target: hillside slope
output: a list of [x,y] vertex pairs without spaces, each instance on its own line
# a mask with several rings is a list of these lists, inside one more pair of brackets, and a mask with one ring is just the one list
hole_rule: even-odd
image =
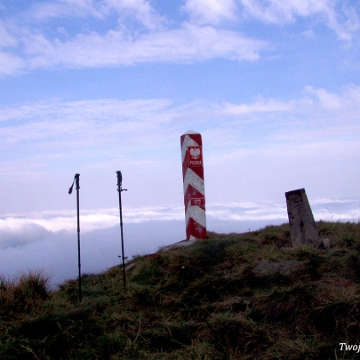
[[133,257],[127,272],[127,290],[123,289],[121,270],[117,267],[100,274],[83,275],[83,301],[78,305],[78,285],[76,280],[67,281],[55,292],[48,292],[46,277],[39,273],[25,274],[16,282],[5,283],[0,292],[0,359],[7,359],[259,359],[359,359],[358,347],[360,342],[360,224],[318,222],[320,235],[330,237],[333,245],[328,251],[306,246],[295,249],[290,248],[288,225],[266,227],[258,231],[241,234],[209,234],[209,239],[190,246],[161,250],[154,254]]

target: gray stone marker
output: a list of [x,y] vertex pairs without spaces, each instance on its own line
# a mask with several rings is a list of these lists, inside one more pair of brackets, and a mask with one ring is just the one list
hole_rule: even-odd
[[290,228],[290,232],[292,244],[293,247],[300,246],[306,244],[312,244],[316,247],[320,247],[321,242],[312,212],[306,195],[305,188],[291,191],[285,193]]

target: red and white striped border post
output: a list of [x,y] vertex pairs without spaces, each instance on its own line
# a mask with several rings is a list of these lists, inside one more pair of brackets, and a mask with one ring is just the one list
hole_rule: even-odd
[[204,178],[202,139],[201,134],[193,131],[189,131],[181,136],[182,169],[183,177],[184,200],[186,223],[186,234],[187,240],[199,239],[203,239],[207,238],[206,225],[205,202]]

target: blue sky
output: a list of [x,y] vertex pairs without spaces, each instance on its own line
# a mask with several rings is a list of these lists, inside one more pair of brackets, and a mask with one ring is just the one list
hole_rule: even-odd
[[[255,226],[287,221],[284,192],[305,187],[316,219],[359,221],[359,187],[360,80],[360,4],[349,0],[265,0],[178,0],[174,1],[120,0],[55,0],[18,2],[9,0],[0,2],[0,137],[1,157],[0,247],[5,260],[10,258],[8,251],[27,254],[30,246],[38,246],[38,259],[49,258],[64,237],[75,235],[75,196],[66,194],[75,173],[80,173],[82,224],[85,245],[91,254],[91,238],[116,226],[118,219],[116,180],[116,170],[122,170],[126,191],[123,195],[125,225],[132,224],[132,252],[151,251],[157,246],[182,240],[185,236],[185,227],[173,225],[184,222],[180,146],[180,136],[188,130],[199,131],[203,136],[208,229],[216,231],[244,231]],[[156,226],[163,228],[150,243],[142,237],[144,223],[152,230]],[[4,269],[14,268],[15,262],[2,261]],[[114,262],[112,249],[106,257],[109,265]],[[23,256],[22,264],[33,264]],[[89,271],[95,269],[89,260]]]

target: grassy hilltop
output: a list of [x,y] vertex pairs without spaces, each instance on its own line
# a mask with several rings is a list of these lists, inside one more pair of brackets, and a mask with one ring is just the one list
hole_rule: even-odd
[[83,275],[83,301],[78,304],[78,285],[76,280],[67,281],[54,292],[49,291],[47,278],[40,272],[24,274],[15,281],[2,282],[0,289],[0,359],[42,359],[209,359],[353,359],[360,358],[357,348],[345,351],[345,346],[360,344],[360,224],[320,222],[317,225],[321,235],[330,237],[333,245],[328,251],[307,246],[291,250],[288,225],[269,226],[261,230],[242,234],[210,234],[208,239],[187,247],[179,247],[149,255],[135,257],[127,266],[127,289],[123,290],[121,270],[118,266],[100,274]]

